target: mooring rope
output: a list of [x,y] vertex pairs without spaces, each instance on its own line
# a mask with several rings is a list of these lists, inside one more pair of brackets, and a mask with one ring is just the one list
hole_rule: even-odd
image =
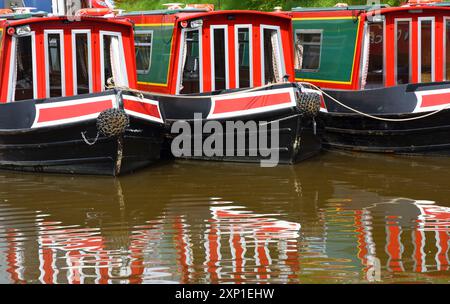
[[[139,94],[138,98],[143,99],[145,94],[162,97],[173,97],[185,99],[203,99],[212,98],[216,96],[216,95],[211,95],[197,96],[179,95],[159,93],[153,93],[139,90],[130,88],[126,86],[109,85],[111,86],[106,86],[107,89],[114,89],[132,92],[132,93]],[[273,83],[258,87],[248,89],[229,93],[217,95],[221,97],[226,97],[246,93],[262,90],[266,88],[269,88],[275,85],[286,84],[286,82],[281,82],[279,83]]]
[[92,146],[96,144],[98,140],[100,135],[98,131],[96,137],[91,143],[86,137],[86,133],[88,132],[81,132],[82,138],[87,145]]
[[393,119],[385,118],[368,114],[355,109],[351,107],[344,104],[321,89],[315,85],[310,83],[302,82],[298,84],[305,85],[310,86],[310,87],[319,91],[326,96],[341,106],[357,114],[370,118],[377,120],[388,122],[405,122],[418,120],[433,116],[449,108],[450,104],[444,105],[442,108],[427,114],[415,117],[400,119]]

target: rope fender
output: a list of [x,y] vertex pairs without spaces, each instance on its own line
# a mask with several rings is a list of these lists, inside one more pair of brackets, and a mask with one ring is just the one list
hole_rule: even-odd
[[129,117],[124,110],[118,109],[109,109],[104,111],[98,116],[97,121],[97,129],[100,134],[106,137],[111,138],[118,137],[125,133],[125,131],[128,127],[130,123]]
[[295,95],[297,95],[297,100],[298,108],[302,114],[308,117],[314,117],[318,116],[320,112],[321,102],[321,97],[319,93],[317,92],[299,92]]

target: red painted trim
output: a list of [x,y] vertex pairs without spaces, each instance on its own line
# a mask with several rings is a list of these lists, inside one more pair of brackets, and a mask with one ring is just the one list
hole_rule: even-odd
[[46,108],[38,109],[39,113],[39,118],[37,122],[39,123],[62,120],[67,119],[90,115],[104,111],[113,107],[112,100],[106,100],[104,101],[92,102],[90,103],[65,106],[50,108]]
[[213,114],[220,114],[232,112],[242,111],[266,107],[288,103],[289,105],[291,102],[291,97],[290,93],[285,93],[271,94],[260,96],[248,97],[232,99],[216,99]]
[[443,17],[441,14],[440,16],[436,16],[435,21],[435,80],[436,82],[445,80],[444,79],[444,72],[443,68],[444,62],[444,43],[443,39],[444,35],[443,21]]
[[424,107],[429,107],[442,105],[450,103],[450,93],[444,93],[442,94],[437,94],[423,95],[422,98],[422,102],[421,106]]
[[64,29],[64,52],[69,56],[65,56],[64,60],[65,68],[65,88],[66,92],[65,96],[73,96],[74,94],[74,83],[73,66],[75,59],[72,54],[73,54],[73,48],[76,47],[72,45],[72,29]]
[[385,48],[386,46],[385,53],[385,86],[387,87],[396,86],[395,71],[395,26],[394,19],[388,16],[386,19],[385,40]]
[[141,102],[125,99],[124,100],[124,108],[127,110],[136,112],[142,114],[146,115],[160,119],[162,119],[161,115],[160,115],[158,106],[157,105]]
[[418,22],[417,18],[413,18],[412,25],[412,77],[412,83],[418,83],[419,76],[418,72],[419,60],[418,46],[419,42],[418,27]]
[[42,99],[47,97],[46,83],[47,75],[46,76],[45,58],[44,35],[41,27],[34,27],[31,29],[35,31],[35,42],[36,54],[34,54],[36,63],[36,69],[37,95],[38,99]]

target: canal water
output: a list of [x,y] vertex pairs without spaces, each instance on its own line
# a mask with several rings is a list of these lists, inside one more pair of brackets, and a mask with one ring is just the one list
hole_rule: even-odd
[[268,169],[253,165],[200,162],[176,162],[164,164],[118,179],[97,177],[49,175],[0,172],[0,283],[304,283],[448,283],[450,279],[449,263],[450,215],[450,158],[415,158],[329,152],[301,164]]

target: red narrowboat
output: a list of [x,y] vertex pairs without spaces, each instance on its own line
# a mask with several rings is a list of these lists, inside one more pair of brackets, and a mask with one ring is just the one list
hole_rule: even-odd
[[[151,92],[148,98],[160,101],[166,123],[170,125],[181,120],[192,123],[199,119],[204,123],[212,121],[218,122],[224,126],[228,122],[258,122],[258,126],[279,124],[280,142],[278,148],[280,152],[280,162],[290,164],[316,154],[321,148],[320,141],[314,130],[314,116],[319,113],[321,95],[294,83],[293,54],[291,39],[293,35],[290,17],[269,13],[250,11],[214,11],[211,5],[204,6],[196,5],[190,7],[182,8],[178,6],[171,7],[167,10],[127,13],[120,17],[130,18],[135,24],[135,41],[138,88],[143,91]],[[245,149],[245,156],[238,152],[235,145],[233,153],[213,157],[191,153],[187,158],[230,161],[260,161],[260,156],[251,155],[249,145]],[[234,136],[226,130],[223,138]],[[198,119],[193,119],[196,113],[200,115]]]
[[[136,98],[132,93],[116,87],[136,88],[137,82],[135,70],[133,28],[129,21],[111,18],[73,17],[49,17],[44,13],[32,13],[23,8],[20,14],[6,8],[0,18],[0,168],[25,171],[40,172],[115,175],[124,174],[146,166],[159,159],[163,137],[163,120],[157,102]],[[135,105],[145,105],[149,112],[145,115],[133,112]]]
[[391,7],[387,5],[365,6],[342,6],[330,8],[297,8],[286,14],[292,18],[294,30],[295,66],[296,81],[313,83],[324,91],[325,99],[320,116],[323,133],[323,143],[326,147],[371,152],[382,152],[406,154],[430,154],[449,155],[450,151],[450,52],[450,4],[437,1],[411,1],[399,7]]

